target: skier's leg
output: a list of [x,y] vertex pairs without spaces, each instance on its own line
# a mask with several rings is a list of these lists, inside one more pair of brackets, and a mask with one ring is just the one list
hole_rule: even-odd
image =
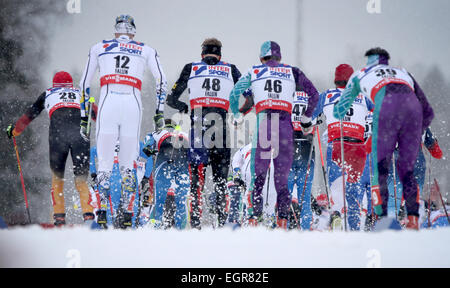
[[185,162],[184,166],[182,163],[178,168],[176,178],[176,183],[178,186],[175,192],[176,213],[175,214],[175,227],[179,229],[185,229],[187,223],[186,198],[189,192],[190,185],[189,184],[188,166]]
[[53,207],[53,217],[55,221],[55,225],[60,225],[65,224],[65,204],[63,188],[64,188],[64,174],[66,162],[69,151],[69,145],[65,139],[60,139],[54,135],[50,135],[49,140],[49,146],[50,166],[52,173],[52,187],[51,191]]
[[[298,189],[299,185],[298,185],[297,181],[299,177],[298,163],[301,159],[297,159],[293,161],[288,177],[288,189],[290,193],[291,203],[289,222],[288,224],[291,229],[295,228],[301,223],[296,223],[300,221],[300,218],[299,220],[300,215],[293,214],[296,213],[295,209],[296,207],[298,212],[298,197],[297,199]],[[294,187],[296,183],[297,185],[297,193],[294,193]]]
[[107,94],[103,97],[101,97],[96,123],[96,138],[98,166],[97,180],[97,184],[100,196],[100,209],[98,212],[98,222],[106,223],[106,212],[109,200],[108,197],[109,191],[111,184],[110,179],[114,163],[114,156],[116,145],[118,139],[119,125],[117,121],[117,113],[115,110],[115,99],[110,95]]
[[360,197],[361,191],[359,183],[346,183],[346,196],[348,211],[348,222],[350,229],[351,230],[355,231],[360,229],[360,218],[361,212],[360,205],[361,201],[358,201]]
[[[302,156],[300,164],[299,175],[297,182],[297,192],[300,208],[301,206],[301,213],[300,217],[301,221],[301,228],[304,230],[310,230],[311,226],[312,219],[311,200],[311,193],[312,185],[314,177],[315,157],[315,151],[312,152],[311,159],[308,165],[309,156],[310,150],[312,147],[312,143],[307,141],[302,141]],[[308,166],[309,164],[309,174],[308,171]],[[305,185],[305,179],[306,181],[306,188]],[[308,174],[306,178],[307,172]]]
[[[250,191],[252,191],[251,199],[252,201],[253,215],[249,215],[258,218],[262,216],[263,212],[263,197],[262,192],[264,185],[266,181],[266,176],[270,163],[271,147],[261,147],[262,143],[266,144],[267,139],[262,139],[260,131],[264,130],[270,133],[270,121],[267,120],[264,112],[262,112],[257,115],[257,128],[256,132],[254,136],[254,143],[253,147],[256,147],[256,149],[252,149],[251,162],[252,178],[252,182],[250,186]],[[266,134],[270,140],[270,134]]]
[[167,194],[171,184],[171,180],[169,176],[168,166],[167,161],[162,160],[155,163],[154,184],[154,197],[155,197],[154,201],[155,205],[154,210],[154,218],[158,226],[162,224],[162,219],[164,211],[164,205],[166,198]]
[[[401,131],[398,143],[399,149],[399,155],[397,163],[397,169],[403,188],[403,194],[406,202],[407,216],[419,216],[418,186],[414,174],[414,170],[421,143],[421,125],[416,125],[415,121],[410,121],[412,122],[405,121]],[[419,106],[417,116],[413,118],[421,118],[421,111]]]
[[197,164],[191,162],[189,167],[190,171],[190,213],[191,213],[190,217],[191,223],[190,223],[192,228],[200,228],[202,212],[202,197],[205,180],[206,167],[204,163]]
[[94,219],[93,208],[90,204],[91,200],[89,188],[87,182],[87,178],[89,170],[89,143],[85,141],[80,137],[79,133],[77,133],[78,141],[74,141],[71,146],[71,156],[73,164],[74,169],[75,181],[75,186],[79,194],[81,207],[83,214],[83,218],[85,221]]
[[[278,147],[274,147],[274,157],[273,161],[274,165],[274,178],[275,188],[277,192],[277,203],[278,219],[287,219],[289,215],[290,205],[290,196],[287,183],[290,169],[292,165],[293,157],[293,130],[291,120],[281,113],[280,112],[279,123],[279,127],[273,131],[274,133],[270,135],[271,141],[275,140],[278,144]],[[274,114],[271,115],[273,118]]]
[[120,126],[119,141],[120,148],[118,156],[122,181],[122,208],[127,214],[131,215],[133,211],[133,205],[136,197],[137,185],[136,176],[134,172],[134,166],[139,154],[139,143],[141,120],[142,119],[141,112],[141,104],[136,97],[134,101],[129,101],[123,108]]
[[225,148],[221,149],[216,149],[211,149],[209,154],[213,177],[214,185],[215,197],[215,202],[216,210],[218,217],[219,227],[224,226],[226,219],[226,183],[230,162],[230,149]]

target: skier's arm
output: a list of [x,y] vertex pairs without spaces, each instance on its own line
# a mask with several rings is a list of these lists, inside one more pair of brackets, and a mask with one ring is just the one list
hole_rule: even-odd
[[443,157],[443,153],[438,143],[438,141],[434,136],[431,131],[430,127],[428,127],[425,132],[425,136],[424,143],[425,146],[429,151],[432,156],[437,159],[441,159]]
[[433,110],[426,97],[424,93],[419,85],[411,74],[408,75],[413,79],[414,85],[415,93],[418,99],[422,106],[423,119],[422,124],[422,131],[425,131],[427,127],[431,124],[433,117],[434,119],[434,114]]
[[318,102],[319,98],[319,94],[317,90],[313,84],[312,83],[299,68],[295,67],[293,69],[294,77],[296,82],[297,90],[306,92],[307,93],[309,97],[308,102],[308,107],[304,114],[307,117],[311,118]]
[[178,79],[173,86],[170,93],[167,97],[167,103],[170,107],[175,109],[181,112],[187,113],[188,111],[188,106],[185,102],[179,101],[179,99],[182,94],[187,87],[188,82],[190,75],[192,67],[192,63],[190,63],[185,65]]
[[21,118],[19,118],[14,127],[12,134],[14,136],[18,136],[21,134],[31,121],[33,121],[41,112],[45,107],[45,98],[46,94],[44,91],[38,98],[26,111]]
[[347,111],[351,106],[358,95],[361,92],[359,83],[359,79],[355,74],[348,83],[341,95],[339,102],[335,104],[333,111],[333,114],[335,118],[339,119],[343,119],[343,118],[347,112]]
[[319,100],[313,113],[313,114],[312,118],[314,119],[318,117],[323,113],[323,109],[326,98],[326,92],[323,93],[319,95]]
[[237,67],[235,65],[231,64],[231,68],[232,76],[234,83],[235,85],[241,77],[241,74]]
[[87,62],[83,73],[81,79],[80,83],[80,87],[82,95],[80,103],[81,117],[88,117],[89,98],[90,88],[91,81],[97,70],[98,64],[98,59],[97,44],[90,49]]
[[156,111],[163,112],[167,93],[167,82],[165,74],[160,63],[159,56],[156,50],[152,50],[148,58],[148,65],[156,81],[156,99],[157,97],[156,106]]
[[145,166],[145,168],[144,177],[149,178],[151,174],[153,167],[153,156],[151,155],[147,155],[144,151],[145,144],[142,142],[140,142],[140,156],[145,159],[147,160]]
[[240,112],[239,111],[239,99],[240,95],[244,93],[251,85],[251,77],[250,73],[246,73],[248,74],[243,75],[235,85],[230,94],[230,104],[231,110],[234,116],[234,117],[238,118]]

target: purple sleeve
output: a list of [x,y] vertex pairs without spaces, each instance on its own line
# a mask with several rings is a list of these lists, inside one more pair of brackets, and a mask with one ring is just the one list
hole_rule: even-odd
[[434,117],[434,113],[432,108],[427,99],[424,93],[416,81],[410,73],[410,77],[413,79],[414,85],[415,93],[418,99],[422,106],[423,115],[422,130],[424,132],[431,123]]
[[319,94],[317,90],[313,84],[312,83],[299,68],[295,67],[293,67],[293,71],[296,84],[298,92],[299,91],[303,91],[307,93],[309,97],[308,103],[308,107],[304,114],[304,115],[308,117],[312,117],[314,111],[319,99]]

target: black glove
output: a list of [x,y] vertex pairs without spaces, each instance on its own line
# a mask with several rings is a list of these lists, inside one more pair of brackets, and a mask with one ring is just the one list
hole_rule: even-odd
[[97,178],[97,174],[95,173],[91,173],[90,177],[91,175],[91,178],[92,182],[93,180],[93,183],[96,183]]
[[143,151],[144,154],[148,157],[149,157],[156,154],[157,152],[157,151],[151,148],[150,145],[148,145],[144,147],[142,151]]
[[13,133],[14,128],[14,124],[9,124],[7,128],[6,127],[6,132],[9,139],[10,139],[14,136]]
[[245,187],[245,183],[241,178],[237,177],[233,179],[235,180],[234,181],[235,185]]
[[180,108],[179,111],[181,113],[187,114],[189,111],[189,106],[187,104],[183,103],[183,107]]

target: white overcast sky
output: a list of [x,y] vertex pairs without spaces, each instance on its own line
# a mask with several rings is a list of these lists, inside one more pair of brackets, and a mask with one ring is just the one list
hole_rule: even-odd
[[420,77],[423,69],[435,64],[440,66],[448,82],[450,78],[449,34],[450,30],[450,0],[381,0],[381,14],[369,14],[366,9],[368,0],[279,0],[275,1],[263,0],[190,0],[130,0],[126,1],[108,0],[81,0],[81,14],[67,14],[64,23],[56,23],[52,39],[49,44],[51,53],[44,80],[49,79],[55,71],[65,69],[73,73],[81,73],[86,61],[89,48],[97,42],[112,37],[115,17],[120,14],[129,14],[134,17],[137,27],[136,39],[157,49],[170,86],[174,83],[184,64],[200,59],[200,45],[205,37],[218,37],[223,43],[223,60],[236,64],[243,73],[251,66],[259,62],[258,57],[260,44],[267,40],[277,41],[281,46],[284,63],[298,66],[322,89],[332,84],[334,69],[340,63],[348,63],[358,67],[364,65],[364,51],[374,46],[382,46],[390,52],[393,64],[403,66]]

